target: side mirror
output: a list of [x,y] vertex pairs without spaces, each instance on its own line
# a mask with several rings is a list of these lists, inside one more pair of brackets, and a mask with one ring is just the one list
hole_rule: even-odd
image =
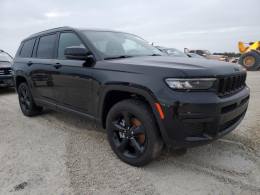
[[74,46],[72,47],[67,47],[64,52],[64,54],[67,59],[78,60],[86,60],[95,58],[89,53],[91,52],[87,51],[85,47]]
[[190,52],[188,48],[184,48],[184,53],[190,53]]
[[203,57],[206,57],[206,54],[204,52]]

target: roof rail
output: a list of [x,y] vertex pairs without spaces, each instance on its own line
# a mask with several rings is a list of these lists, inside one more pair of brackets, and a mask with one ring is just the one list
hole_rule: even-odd
[[34,35],[48,31],[62,28],[72,28],[68,26],[62,26],[64,27],[59,27],[46,30],[39,32],[33,34],[28,37],[30,37],[34,36]]

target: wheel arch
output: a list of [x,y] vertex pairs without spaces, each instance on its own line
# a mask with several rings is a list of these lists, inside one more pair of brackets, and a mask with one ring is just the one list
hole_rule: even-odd
[[28,80],[27,80],[26,76],[25,76],[21,74],[22,75],[18,74],[20,75],[16,75],[14,80],[15,82],[15,88],[17,92],[18,90],[18,89],[21,83],[26,82],[29,84]]
[[168,139],[164,136],[167,136],[165,130],[161,116],[155,103],[159,103],[157,99],[153,93],[147,88],[140,88],[128,86],[108,85],[110,86],[106,86],[102,93],[100,100],[98,111],[98,123],[101,124],[104,129],[106,128],[106,118],[109,111],[112,107],[114,104],[107,109],[109,110],[106,110],[106,101],[110,98],[109,95],[112,92],[124,92],[132,95],[136,95],[140,97],[143,97],[149,104],[152,109],[154,114],[161,133],[163,138]]

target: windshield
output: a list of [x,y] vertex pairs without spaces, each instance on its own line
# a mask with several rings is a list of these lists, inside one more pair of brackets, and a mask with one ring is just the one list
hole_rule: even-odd
[[212,53],[210,51],[206,50],[203,51],[208,55],[212,55]]
[[188,59],[188,56],[181,51],[176,49],[164,49],[162,50],[170,56],[177,57],[187,57]]
[[188,54],[193,57],[192,58],[207,59],[197,54],[192,53]]
[[9,55],[3,52],[0,52],[0,61],[8,62],[12,62],[13,60]]
[[85,35],[92,43],[98,51],[99,51],[103,58],[115,57],[124,56],[137,56],[158,55],[165,55],[153,46],[148,44],[149,43],[145,41],[137,36],[124,33],[114,32],[108,32],[88,31],[82,31]]

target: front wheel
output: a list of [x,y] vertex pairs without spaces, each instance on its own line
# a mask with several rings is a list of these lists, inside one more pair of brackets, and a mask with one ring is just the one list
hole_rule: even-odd
[[118,103],[112,107],[108,114],[106,123],[107,131],[107,136],[111,147],[117,156],[123,161],[133,166],[142,166],[146,165],[161,154],[163,147],[163,142],[160,136],[159,129],[155,118],[151,109],[147,103],[143,101],[139,100],[129,99],[130,100],[125,100]]

